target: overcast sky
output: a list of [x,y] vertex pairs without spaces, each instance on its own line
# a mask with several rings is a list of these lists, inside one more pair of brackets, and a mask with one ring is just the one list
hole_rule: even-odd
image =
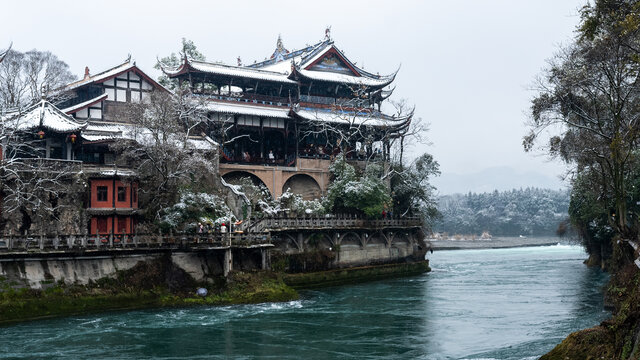
[[[431,123],[429,135],[432,145],[414,149],[414,153],[430,151],[440,163],[443,175],[475,173],[493,167],[507,167],[521,173],[537,172],[552,178],[561,173],[563,166],[522,151],[521,140],[526,131],[527,109],[534,93],[529,90],[534,78],[544,67],[559,45],[571,41],[578,20],[578,10],[586,0],[547,0],[525,1],[504,0],[392,1],[326,1],[312,2],[290,1],[153,1],[3,1],[0,25],[0,49],[12,42],[16,50],[50,50],[69,64],[73,73],[81,76],[86,65],[95,73],[121,63],[130,52],[141,68],[152,75],[158,75],[152,68],[156,58],[177,51],[182,37],[193,40],[207,59],[234,64],[239,55],[245,63],[263,59],[273,53],[279,33],[289,51],[322,40],[326,26],[331,26],[331,34],[336,44],[353,61],[372,73],[389,74],[402,64],[396,80],[395,100],[403,98],[416,106],[416,115]],[[536,185],[520,178],[512,187]]]

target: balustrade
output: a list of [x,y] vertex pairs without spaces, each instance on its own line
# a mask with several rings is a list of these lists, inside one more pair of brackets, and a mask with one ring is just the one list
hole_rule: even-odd
[[37,236],[17,236],[13,235],[0,237],[0,253],[7,252],[39,252],[87,250],[105,250],[146,248],[147,249],[170,248],[194,248],[192,249],[219,247],[223,248],[230,247],[244,247],[258,245],[266,245],[270,244],[270,238],[267,234],[257,233],[250,234],[240,233],[208,233],[195,235],[191,234],[163,235],[157,234],[110,234],[80,235],[76,234],[48,236],[41,235]]

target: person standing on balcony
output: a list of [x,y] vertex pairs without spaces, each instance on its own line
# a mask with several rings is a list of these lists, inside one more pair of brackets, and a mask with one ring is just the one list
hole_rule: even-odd
[[270,150],[268,155],[268,159],[270,163],[273,163],[275,160],[274,153],[273,155],[273,150]]

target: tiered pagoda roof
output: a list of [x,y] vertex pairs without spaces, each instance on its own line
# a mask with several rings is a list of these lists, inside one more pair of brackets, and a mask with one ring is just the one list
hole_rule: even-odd
[[201,73],[223,77],[251,79],[282,83],[295,84],[306,79],[310,80],[342,84],[365,86],[375,89],[382,88],[393,82],[398,71],[384,76],[372,74],[358,67],[346,58],[343,53],[337,48],[332,40],[324,40],[316,44],[302,49],[289,52],[278,51],[281,46],[281,39],[278,40],[279,45],[271,59],[246,66],[237,66],[193,60],[185,56],[181,65],[174,69],[162,69],[170,77],[175,77],[187,73]]
[[[219,87],[218,94],[208,94],[207,110],[216,113],[290,119],[299,119],[307,121],[322,121],[336,124],[367,125],[378,127],[389,127],[400,133],[409,125],[413,113],[399,118],[388,116],[374,109],[373,103],[379,104],[391,95],[394,89],[384,89],[395,80],[398,70],[388,75],[379,75],[368,72],[352,63],[327,35],[324,40],[301,49],[290,51],[285,48],[279,36],[275,50],[269,59],[249,65],[230,65],[194,60],[185,55],[181,64],[173,69],[163,68],[163,72],[170,77],[190,81],[212,83]],[[318,86],[330,89],[337,94],[339,86],[342,90],[342,95],[328,96],[322,93],[306,95],[308,90],[300,91],[301,87],[305,89],[318,88]],[[258,89],[272,89],[282,98],[289,96],[289,100],[268,100],[269,90],[263,90],[262,95]],[[234,93],[230,91],[232,86],[243,88],[242,92]],[[359,106],[364,101],[370,101],[364,106]]]

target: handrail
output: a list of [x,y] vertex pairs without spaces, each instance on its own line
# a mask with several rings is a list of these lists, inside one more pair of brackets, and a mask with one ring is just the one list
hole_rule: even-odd
[[18,236],[12,235],[0,237],[0,254],[7,252],[35,252],[58,251],[98,250],[133,249],[202,249],[262,246],[269,246],[271,239],[266,233],[225,233],[217,232],[215,233],[165,235],[155,234],[109,234],[81,235],[73,234],[49,236]]
[[377,229],[407,227],[421,227],[424,225],[423,220],[419,217],[389,218],[383,218],[371,219],[347,214],[333,217],[271,217],[259,219],[252,219],[248,228],[252,231],[277,231],[303,229],[363,229],[372,228]]

